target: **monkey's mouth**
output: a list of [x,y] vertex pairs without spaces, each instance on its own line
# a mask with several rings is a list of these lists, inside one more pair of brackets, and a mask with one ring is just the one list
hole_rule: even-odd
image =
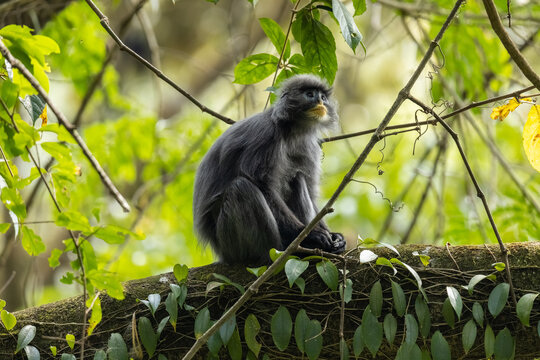
[[326,106],[320,103],[306,112],[313,117],[320,118],[324,118],[327,114],[327,110]]

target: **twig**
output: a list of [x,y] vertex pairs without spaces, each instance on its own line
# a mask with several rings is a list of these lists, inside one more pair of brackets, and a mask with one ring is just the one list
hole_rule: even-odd
[[456,266],[457,269],[461,271],[461,270],[458,264],[454,258],[451,252],[449,246],[450,248],[450,243],[448,242],[447,241],[446,246],[445,244],[448,254]]
[[482,0],[489,20],[494,31],[509,54],[523,74],[539,91],[540,89],[540,77],[533,69],[507,34],[497,12],[495,5],[492,0]]
[[399,243],[406,244],[416,224],[420,214],[427,199],[427,196],[432,186],[434,177],[435,177],[440,160],[441,156],[444,152],[446,148],[446,135],[441,139],[434,163],[431,174],[429,176],[420,200],[414,212],[413,218],[410,223],[405,234]]
[[15,58],[0,39],[0,51],[6,60],[22,74],[38,92],[56,116],[58,120],[72,136],[75,140],[100,177],[102,182],[109,190],[113,196],[126,213],[130,211],[130,207],[126,200],[120,193],[91,152],[84,141],[79,134],[76,129],[67,119],[64,115],[55,105],[50,99],[48,95],[35,78],[18,59]]
[[457,0],[453,8],[415,71],[408,82],[400,92],[393,104],[366,146],[338,187],[326,204],[296,238],[274,262],[246,291],[201,337],[197,340],[183,358],[185,360],[192,359],[198,351],[219,328],[256,293],[261,285],[265,282],[283,265],[320,220],[331,211],[332,206],[370,153],[388,124],[407,97],[412,87],[419,77],[429,60],[446,30],[456,15],[464,0]]
[[235,121],[216,112],[210,109],[201,103],[185,90],[179,86],[160,70],[123,43],[119,37],[112,29],[107,18],[95,4],[92,0],[86,0],[86,2],[99,18],[102,26],[118,45],[121,51],[125,51],[154,73],[157,76],[179,92],[202,111],[207,113],[223,121],[228,124],[234,124]]
[[[14,175],[7,159],[2,147],[0,145],[0,152],[8,170],[12,178],[14,177]],[[5,104],[4,105],[5,107]]]
[[340,356],[343,360],[344,356],[343,349],[341,348],[341,344],[345,344],[347,347],[344,336],[344,332],[345,304],[345,292],[347,276],[347,259],[345,256],[343,259],[343,276],[341,296],[340,313],[340,325],[339,329],[340,345]]
[[482,191],[470,166],[459,140],[457,133],[435,112],[413,96],[409,94],[408,97],[411,101],[419,106],[427,113],[432,115],[444,128],[450,135],[454,141],[466,168],[469,176],[477,192],[477,196],[481,199],[483,206],[492,228],[495,236],[499,244],[501,252],[503,255],[506,266],[507,274],[511,292],[515,305],[517,301],[513,286],[508,255],[508,251],[503,242],[493,218],[485,196]]
[[[505,99],[519,97],[524,93],[535,88],[533,85],[525,88],[506,94],[487,99],[479,102],[473,102],[463,107],[441,117],[444,120],[448,119],[468,110]],[[358,132],[325,138],[321,140],[323,143],[345,139],[373,133],[378,129],[374,128]],[[438,121],[434,119],[418,122],[414,122],[410,123],[386,126],[386,130],[393,130],[420,126],[425,125],[436,125]]]

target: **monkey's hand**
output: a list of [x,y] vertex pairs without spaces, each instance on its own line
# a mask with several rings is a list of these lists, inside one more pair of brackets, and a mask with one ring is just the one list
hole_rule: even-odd
[[336,253],[340,253],[344,251],[346,243],[342,235],[338,233],[331,233],[325,229],[319,228],[314,228],[302,243],[302,246],[313,249],[320,249],[327,252]]

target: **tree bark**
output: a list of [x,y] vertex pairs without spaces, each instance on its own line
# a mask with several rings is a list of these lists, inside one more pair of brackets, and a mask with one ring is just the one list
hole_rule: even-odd
[[[515,306],[509,298],[504,311],[495,318],[490,315],[487,305],[489,294],[496,285],[506,280],[505,273],[494,271],[492,264],[501,260],[498,245],[441,247],[426,245],[405,245],[397,247],[400,256],[386,248],[370,249],[381,257],[396,258],[413,267],[419,274],[428,297],[432,323],[430,336],[439,329],[451,347],[452,358],[484,358],[484,330],[487,323],[493,328],[495,335],[506,326],[515,338],[515,359],[530,359],[540,356],[539,337],[537,327],[540,320],[540,298],[535,300],[530,320],[531,327],[524,327],[517,318]],[[302,276],[306,282],[304,295],[295,284],[290,289],[284,271],[273,277],[271,282],[264,284],[248,303],[236,316],[241,338],[244,339],[244,319],[250,314],[255,314],[262,327],[257,339],[262,343],[261,356],[265,353],[272,359],[298,359],[303,358],[292,338],[287,349],[281,353],[273,343],[270,328],[270,319],[280,305],[286,306],[294,320],[298,311],[304,308],[310,318],[319,320],[323,329],[323,348],[320,358],[327,359],[339,358],[341,300],[338,292],[329,290],[318,275],[314,265],[315,259]],[[166,355],[168,359],[178,359],[190,348],[194,341],[194,321],[197,311],[206,306],[210,309],[211,319],[215,320],[241,295],[234,286],[217,287],[205,294],[208,282],[217,280],[212,273],[225,275],[234,282],[246,286],[256,278],[242,267],[214,264],[190,269],[187,282],[188,290],[186,302],[197,310],[189,311],[179,308],[176,332],[169,323],[161,335],[156,352]],[[104,318],[85,343],[85,358],[92,359],[98,349],[106,349],[110,334],[116,332],[122,335],[129,349],[133,346],[132,325],[135,317],[145,316],[151,319],[155,329],[159,321],[167,315],[163,302],[170,291],[170,283],[177,283],[171,273],[125,282],[125,300],[115,300],[104,294],[100,294]],[[375,358],[394,358],[405,334],[403,318],[398,316],[392,306],[391,281],[399,283],[405,292],[407,303],[407,313],[415,316],[414,303],[419,290],[411,274],[405,267],[396,266],[397,275],[390,267],[359,263],[357,250],[347,256],[347,278],[353,281],[353,299],[345,305],[344,337],[348,344],[352,359],[352,341],[355,330],[361,322],[363,311],[369,303],[370,290],[377,280],[381,281],[384,299],[382,314],[378,319],[381,323],[386,313],[392,312],[398,320],[398,332],[393,345],[389,345],[385,339]],[[73,353],[78,357],[78,345],[71,351],[65,340],[65,334],[80,334],[82,315],[81,296],[16,312],[17,325],[10,333],[0,330],[0,359],[14,358],[18,330],[29,323],[36,326],[37,334],[30,344],[39,349],[42,359],[53,358],[49,346],[55,345],[59,353]],[[513,280],[518,299],[526,293],[538,293],[540,289],[540,242],[508,244]],[[463,325],[472,318],[471,311],[473,302],[479,302],[485,310],[483,328],[479,327],[475,344],[468,354],[464,354],[462,343]],[[461,318],[452,329],[442,317],[442,304],[447,297],[447,285],[459,290],[464,305]],[[162,302],[153,319],[146,306],[137,301],[153,293],[161,294]],[[475,274],[497,274],[497,281],[484,280],[477,284],[472,295],[464,288]],[[430,256],[430,266],[424,267],[417,256],[411,254],[416,251]],[[419,336],[417,343],[421,348],[429,349],[429,340]],[[228,351],[222,347],[219,358],[228,358]],[[365,348],[359,358],[373,358]],[[198,353],[199,358],[205,358],[208,351],[206,347]],[[340,259],[334,261],[339,270],[344,264]],[[247,347],[243,342],[243,359],[247,353]]]

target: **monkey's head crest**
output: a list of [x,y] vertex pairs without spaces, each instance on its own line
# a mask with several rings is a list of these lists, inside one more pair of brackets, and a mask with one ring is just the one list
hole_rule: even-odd
[[304,128],[307,126],[317,128],[323,130],[329,130],[336,126],[338,120],[338,116],[336,110],[337,104],[331,97],[332,90],[326,81],[314,75],[303,74],[294,76],[283,82],[278,93],[279,99],[274,105],[273,116],[277,121],[284,122],[291,126],[298,126]]

